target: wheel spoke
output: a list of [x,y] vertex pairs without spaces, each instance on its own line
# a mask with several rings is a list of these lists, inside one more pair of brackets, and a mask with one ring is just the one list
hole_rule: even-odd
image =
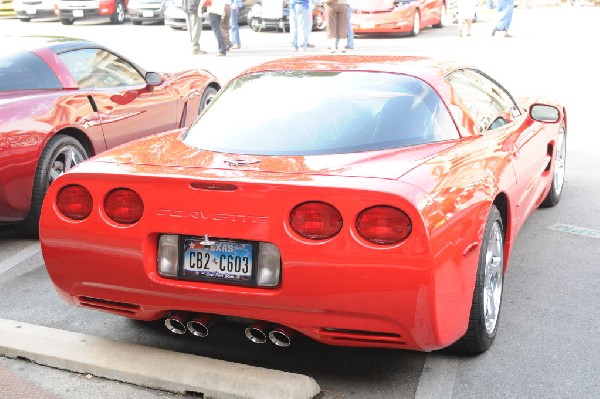
[[492,227],[490,236],[488,238],[487,246],[485,255],[483,303],[486,328],[488,334],[492,334],[496,326],[500,308],[503,279],[503,239],[500,225],[497,221]]

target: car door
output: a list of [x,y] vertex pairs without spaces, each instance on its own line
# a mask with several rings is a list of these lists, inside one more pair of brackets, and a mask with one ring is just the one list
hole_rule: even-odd
[[545,187],[542,175],[549,165],[548,148],[548,142],[543,130],[543,124],[529,120],[508,92],[495,81],[479,71],[466,69],[453,73],[449,78],[449,82],[459,94],[467,107],[469,113],[475,122],[475,128],[480,135],[497,135],[510,157],[515,171],[517,184],[517,217],[521,223],[537,204],[539,198]]
[[77,82],[81,91],[86,91],[92,106],[100,116],[106,147],[110,148],[147,135],[172,129],[178,127],[177,112],[178,95],[166,84],[155,86],[148,86],[141,72],[128,61],[104,49],[96,48],[85,48],[69,51],[59,54],[59,58],[67,67]]

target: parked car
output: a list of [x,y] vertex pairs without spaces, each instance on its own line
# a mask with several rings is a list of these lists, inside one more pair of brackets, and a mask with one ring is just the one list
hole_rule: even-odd
[[[281,29],[289,32],[289,0],[284,0],[283,7],[280,19],[263,19],[263,0],[256,0],[256,3],[252,7],[248,15],[248,23],[253,31],[257,32],[264,29]],[[326,27],[325,16],[323,2],[322,0],[316,1],[312,16],[313,20],[312,31],[323,31]]]
[[140,25],[145,22],[156,23],[156,22],[163,23],[165,18],[164,14],[167,0],[129,0],[127,11],[129,18],[134,25]]
[[[169,26],[173,29],[187,30],[186,18],[186,14],[182,7],[183,7],[183,0],[167,0],[165,12],[165,25]],[[248,13],[252,6],[256,0],[243,0],[243,6],[239,9],[238,20],[239,25],[243,25],[248,23]],[[203,28],[207,28],[210,29],[210,22],[208,17],[208,13],[204,7],[203,9]]]
[[13,0],[0,0],[0,17],[7,16],[14,16],[15,14],[13,3]]
[[361,0],[354,5],[351,21],[352,27],[355,33],[359,34],[364,33],[407,33],[413,36],[417,36],[423,27],[430,26],[437,28],[443,27],[443,20],[446,10],[446,5],[445,0]]
[[40,222],[42,257],[59,295],[72,304],[141,320],[161,320],[172,333],[207,336],[212,322],[237,320],[245,325],[239,330],[253,342],[289,346],[296,332],[326,344],[430,351],[450,346],[467,354],[484,353],[496,338],[507,262],[521,226],[538,206],[556,206],[563,192],[567,129],[565,108],[557,102],[532,98],[517,100],[497,81],[474,67],[414,56],[317,55],[272,61],[250,68],[225,86],[191,127],[150,136],[109,151],[77,166],[54,181],[45,199]]
[[127,10],[128,0],[58,0],[58,5],[56,9],[56,14],[59,18],[60,22],[65,25],[71,25],[76,20],[104,19],[108,18],[112,24],[120,24],[124,23]]
[[28,22],[32,19],[37,18],[55,18],[55,7],[57,4],[58,0],[14,0],[14,9],[17,17],[23,22]]
[[58,176],[89,157],[130,140],[162,131],[189,125],[220,88],[216,78],[208,72],[196,70],[167,74],[146,71],[126,58],[96,43],[65,38],[9,37],[0,37],[2,49],[0,56],[0,224],[15,223],[19,229],[29,235],[37,236],[38,222],[42,201],[48,187]]

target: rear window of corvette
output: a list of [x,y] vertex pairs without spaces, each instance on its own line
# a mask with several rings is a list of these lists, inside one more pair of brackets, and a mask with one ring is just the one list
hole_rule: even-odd
[[185,135],[184,141],[192,147],[219,152],[255,155],[320,155],[386,149],[457,139],[459,135],[445,106],[435,91],[426,83],[415,77],[388,73],[350,71],[345,72],[275,71],[245,75],[230,83],[211,104]]
[[39,89],[61,89],[62,87],[57,77],[47,64],[35,54],[28,52],[20,52],[11,54],[7,56],[0,56],[0,91]]

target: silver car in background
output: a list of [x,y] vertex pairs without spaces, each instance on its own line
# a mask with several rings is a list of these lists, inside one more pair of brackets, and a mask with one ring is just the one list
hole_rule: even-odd
[[134,25],[140,25],[145,22],[154,23],[163,23],[165,19],[165,11],[167,0],[129,0],[128,7],[128,14],[130,19]]
[[32,19],[37,18],[57,18],[55,11],[55,7],[58,1],[59,0],[14,0],[13,3],[15,13],[18,19],[24,22],[28,22]]

